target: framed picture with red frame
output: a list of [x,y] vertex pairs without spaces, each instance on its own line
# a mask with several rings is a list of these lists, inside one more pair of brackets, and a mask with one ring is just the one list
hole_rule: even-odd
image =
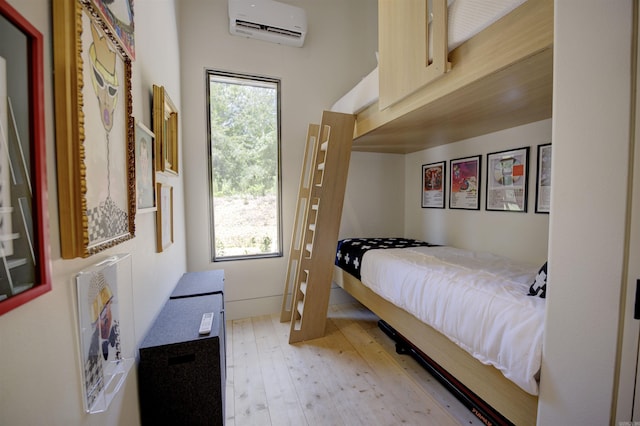
[[51,277],[47,191],[45,120],[44,111],[43,35],[4,0],[0,0],[0,33],[4,35],[0,40],[0,153],[0,238],[0,316],[51,290]]

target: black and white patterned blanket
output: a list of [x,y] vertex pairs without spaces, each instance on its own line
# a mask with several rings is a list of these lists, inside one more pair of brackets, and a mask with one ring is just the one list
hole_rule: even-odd
[[433,245],[423,241],[412,239],[391,237],[393,238],[351,238],[338,241],[335,264],[359,279],[361,278],[360,269],[362,258],[366,251],[373,249],[400,248],[424,246],[431,246]]

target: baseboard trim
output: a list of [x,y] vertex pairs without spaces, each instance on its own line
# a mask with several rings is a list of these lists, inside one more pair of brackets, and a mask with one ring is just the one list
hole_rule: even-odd
[[[225,314],[227,320],[232,320],[248,318],[256,316],[267,315],[280,312],[282,301],[282,294],[275,296],[269,296],[260,298],[239,300],[231,300],[225,299]],[[334,285],[331,290],[329,304],[331,305],[355,302],[354,298],[341,288]]]

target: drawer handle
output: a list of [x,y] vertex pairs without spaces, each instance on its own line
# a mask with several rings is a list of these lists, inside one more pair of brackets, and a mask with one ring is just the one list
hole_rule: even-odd
[[176,365],[193,362],[195,361],[195,354],[188,354],[186,355],[182,355],[174,357],[170,357],[168,360],[168,364],[169,366]]

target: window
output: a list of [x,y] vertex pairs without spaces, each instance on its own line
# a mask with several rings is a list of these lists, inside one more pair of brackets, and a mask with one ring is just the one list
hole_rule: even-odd
[[280,81],[276,79],[209,70],[207,74],[208,124],[209,129],[211,222],[213,261],[282,256],[280,157]]

